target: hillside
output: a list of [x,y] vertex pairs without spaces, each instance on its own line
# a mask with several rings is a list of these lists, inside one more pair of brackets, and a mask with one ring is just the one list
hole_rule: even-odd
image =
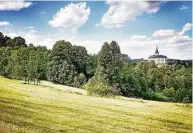
[[182,133],[186,133],[191,132],[192,120],[191,113],[192,105],[190,104],[169,103],[152,101],[146,101],[146,100],[118,97],[114,99],[108,98],[102,98],[87,96],[85,90],[58,85],[45,81],[40,85],[28,85],[24,84],[20,81],[7,79],[0,77],[0,133],[19,132],[34,132],[56,133],[63,132],[97,132],[116,133],[131,132],[144,133],[142,132],[151,133],[175,133],[173,132]]

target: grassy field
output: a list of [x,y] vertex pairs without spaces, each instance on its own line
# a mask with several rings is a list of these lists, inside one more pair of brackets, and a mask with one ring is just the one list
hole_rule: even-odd
[[140,133],[190,133],[192,129],[192,105],[190,104],[167,103],[137,99],[118,97],[114,99],[86,96],[86,91],[80,89],[72,88],[60,85],[56,85],[45,81],[40,86],[34,85],[28,85],[24,84],[20,81],[7,79],[0,77],[0,133],[21,133],[23,132],[32,133],[36,132],[47,133],[74,132],[79,133],[95,132],[102,133],[104,132],[109,133],[129,133],[133,132]]

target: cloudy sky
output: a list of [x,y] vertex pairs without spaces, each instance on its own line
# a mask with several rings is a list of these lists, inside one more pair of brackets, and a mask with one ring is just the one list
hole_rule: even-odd
[[108,1],[102,1],[94,2],[90,1],[82,2],[71,2],[67,1],[53,2],[49,1],[27,2],[23,1],[17,2],[9,1],[11,2],[0,2],[0,32],[2,32],[6,35],[13,37],[20,36],[24,37],[28,43],[32,43],[35,45],[44,45],[51,49],[55,41],[62,39],[69,41],[75,45],[81,45],[86,47],[89,53],[98,53],[102,45],[105,41],[109,42],[113,40],[117,41],[121,48],[122,53],[128,54],[132,58],[148,58],[148,56],[154,53],[156,45],[158,46],[160,54],[166,55],[169,58],[192,59],[192,2],[179,1],[175,2],[174,1],[168,2],[155,2],[135,1],[131,2],[121,1],[118,2],[106,0]]

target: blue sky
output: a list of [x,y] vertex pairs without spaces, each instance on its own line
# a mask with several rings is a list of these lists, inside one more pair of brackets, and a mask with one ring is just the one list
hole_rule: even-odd
[[137,2],[123,2],[105,1],[91,2],[93,1],[79,2],[62,1],[58,2],[40,1],[34,2],[36,1],[28,2],[22,1],[20,2],[0,2],[0,29],[4,34],[12,37],[17,36],[21,36],[25,38],[28,43],[33,43],[36,45],[45,45],[50,48],[53,46],[54,42],[60,39],[71,41],[72,44],[85,46],[89,53],[97,53],[105,41],[109,42],[113,40],[117,41],[119,43],[122,52],[127,54],[132,58],[146,58],[151,54],[153,54],[155,47],[158,46],[161,54],[168,56],[169,58],[192,59],[192,2],[183,1],[159,2],[143,2],[145,1]]

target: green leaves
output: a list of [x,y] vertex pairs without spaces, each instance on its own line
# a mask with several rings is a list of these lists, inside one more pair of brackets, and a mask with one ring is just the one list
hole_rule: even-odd
[[12,78],[21,79],[22,79],[29,82],[33,80],[35,84],[35,79],[38,83],[40,79],[41,80],[46,79],[46,73],[47,51],[46,49],[42,49],[41,47],[37,48],[33,47],[23,47],[16,49],[11,51],[11,52],[7,66],[8,76]]
[[26,47],[27,46],[26,43],[25,39],[21,37],[15,37],[12,39],[9,37],[2,35],[4,34],[0,32],[0,47]]
[[85,88],[88,90],[89,94],[94,95],[105,96],[109,95],[111,96],[120,95],[119,78],[119,69],[121,68],[122,62],[120,49],[118,44],[114,41],[113,40],[110,44],[110,46],[106,41],[102,47],[100,52],[99,52],[97,68],[93,78],[86,84]]
[[81,46],[74,46],[70,44],[72,43],[62,40],[56,42],[49,56],[48,67],[48,74],[47,72],[48,80],[49,80],[53,82],[59,83],[61,84],[73,86],[77,87],[81,87],[87,81],[89,76],[88,75],[86,67],[88,65],[87,63],[89,59],[89,56],[85,48]]
[[128,55],[121,53],[119,46],[114,40],[110,44],[106,42],[103,45],[98,55],[89,55],[85,47],[72,45],[70,42],[63,40],[57,41],[54,45],[52,50],[49,50],[45,47],[30,45],[26,48],[25,40],[21,37],[16,37],[12,39],[10,37],[4,36],[0,31],[0,75],[12,78],[25,80],[25,83],[33,82],[38,84],[42,80],[48,80],[57,83],[86,89],[90,95],[105,96],[112,96],[121,95],[129,97],[140,97],[148,99],[169,101],[182,102],[192,102],[192,66],[180,64],[174,69],[168,65],[157,67],[154,61],[147,61],[139,62],[136,64],[132,64]]

